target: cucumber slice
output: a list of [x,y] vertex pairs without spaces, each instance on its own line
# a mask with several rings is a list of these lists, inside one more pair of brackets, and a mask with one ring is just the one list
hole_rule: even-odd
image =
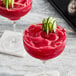
[[57,27],[56,20],[53,22],[53,32],[55,33]]
[[42,30],[45,31],[46,31],[47,20],[45,19],[44,18],[42,22],[43,26],[42,24]]
[[44,30],[44,25],[45,19],[43,19],[42,24],[42,29],[44,32],[45,28]]
[[13,9],[14,0],[11,0],[12,7]]
[[13,8],[14,0],[3,0],[3,3],[5,6],[7,10],[10,6]]
[[53,24],[54,21],[56,21],[56,19],[51,17],[51,23]]
[[51,22],[50,21],[50,17],[47,18],[47,23]]
[[6,7],[8,10],[8,6],[9,2],[10,1],[6,0]]
[[53,27],[51,22],[49,22],[48,24],[49,30],[50,33],[52,29],[52,27]]
[[46,31],[47,27],[46,29],[47,25],[47,20],[45,18],[44,25],[44,31]]
[[49,27],[47,22],[46,29],[46,33],[48,36],[49,31]]
[[46,30],[47,36],[50,31],[49,27],[50,17],[47,18]]

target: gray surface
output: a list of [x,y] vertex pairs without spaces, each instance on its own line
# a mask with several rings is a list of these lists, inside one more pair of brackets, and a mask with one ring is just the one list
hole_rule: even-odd
[[[33,0],[33,3],[32,10],[26,15],[19,20],[17,22],[17,26],[16,27],[17,31],[21,30],[22,28],[22,30],[26,28],[26,24],[27,25],[34,23],[38,23],[39,22],[40,23],[42,19],[48,17],[49,16],[57,18],[57,23],[63,27],[70,29],[71,29],[65,21],[55,10],[47,1],[48,0]],[[13,26],[12,28],[12,22],[9,20],[5,18],[1,17],[0,18],[0,30],[7,30],[5,29],[10,30],[12,30]]]
[[[40,72],[42,71],[42,67],[40,66],[43,66],[40,60],[38,60],[32,57],[27,54],[24,58],[19,58],[12,56],[0,54],[0,76],[18,76],[16,75],[26,76],[28,72],[29,73],[30,72],[35,73]],[[58,18],[57,19],[58,24],[62,26],[63,27],[68,28],[66,29],[71,29],[65,21],[55,10],[47,1],[48,0],[33,0],[33,6],[31,11],[25,16],[18,21],[17,22],[16,30],[19,31],[23,31],[29,24],[36,23],[40,23],[43,17],[44,18],[50,16]],[[72,75],[69,73],[76,71],[76,53],[75,55],[76,51],[76,38],[68,38],[67,41],[67,45],[63,53],[58,57],[54,59],[50,60],[46,63],[46,69],[44,70],[48,71],[55,69],[59,71],[61,75],[62,76],[74,76],[72,73]],[[7,19],[0,16],[0,31],[9,30],[13,30],[12,23],[11,21]]]

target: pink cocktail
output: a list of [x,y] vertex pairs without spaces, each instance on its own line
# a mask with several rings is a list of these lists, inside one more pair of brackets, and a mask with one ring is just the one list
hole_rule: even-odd
[[[31,10],[32,6],[32,0],[0,0],[0,15],[7,18],[13,22],[13,29],[15,34],[16,30],[15,27],[16,29],[16,21],[18,20],[25,15]],[[10,50],[14,49],[15,50],[19,50],[20,48],[19,49],[20,43],[20,39],[19,35],[12,35],[11,33],[11,36],[8,36],[5,43],[3,43],[5,49]],[[6,47],[6,45],[8,46],[10,47]]]
[[0,15],[1,15],[11,20],[18,20],[23,16],[27,14],[30,10],[32,6],[32,0],[14,0],[14,3],[13,8],[9,7],[9,9],[6,9],[2,2],[2,0],[0,0]]
[[35,24],[37,25],[32,25],[27,29],[25,31],[23,36],[23,40],[24,46],[26,50],[30,55],[34,57],[42,60],[46,60],[51,59],[56,57],[62,53],[65,47],[66,43],[66,36],[65,32],[61,27],[57,26],[57,29],[55,33],[49,33],[47,36],[46,33],[42,31],[42,24]]
[[[26,50],[32,57],[42,60],[44,64],[47,60],[48,60],[56,57],[62,53],[65,47],[66,43],[66,36],[65,29],[64,29],[60,27],[56,24],[56,20],[57,19],[53,18],[48,17],[47,19],[43,19],[42,23],[40,24],[38,24],[30,25],[29,28],[27,28],[24,32],[23,37],[23,41],[24,47]],[[59,76],[59,72],[58,71],[54,72],[50,72],[52,71],[48,72],[46,74],[46,72],[36,75],[37,76]]]

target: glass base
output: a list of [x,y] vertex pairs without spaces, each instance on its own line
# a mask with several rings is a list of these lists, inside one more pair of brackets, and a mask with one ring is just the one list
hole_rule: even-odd
[[45,71],[47,72],[37,73],[32,73],[25,76],[60,76],[59,72],[57,71],[48,71],[50,72]]
[[9,48],[11,52],[11,50],[12,50],[16,51],[20,49],[21,47],[20,43],[21,45],[21,40],[19,35],[16,36],[12,35],[14,36],[9,36],[7,37],[5,42],[3,43],[3,47],[8,50]]
[[22,44],[22,37],[21,33],[19,33],[11,31],[6,31],[3,35],[1,39],[1,43],[2,41],[1,46],[4,47],[2,48],[11,52],[11,51],[14,52],[12,51],[18,52],[20,52],[18,51],[22,49],[23,42]]

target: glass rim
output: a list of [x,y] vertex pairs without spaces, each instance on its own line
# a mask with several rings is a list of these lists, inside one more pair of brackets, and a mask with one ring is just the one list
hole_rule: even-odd
[[4,7],[2,7],[0,6],[1,9],[5,9],[9,11],[12,10],[12,11],[15,10],[21,9],[29,6],[32,2],[32,0],[26,5],[25,4],[21,4],[25,7],[17,8],[12,8],[14,9],[10,8],[12,9],[7,9]]

